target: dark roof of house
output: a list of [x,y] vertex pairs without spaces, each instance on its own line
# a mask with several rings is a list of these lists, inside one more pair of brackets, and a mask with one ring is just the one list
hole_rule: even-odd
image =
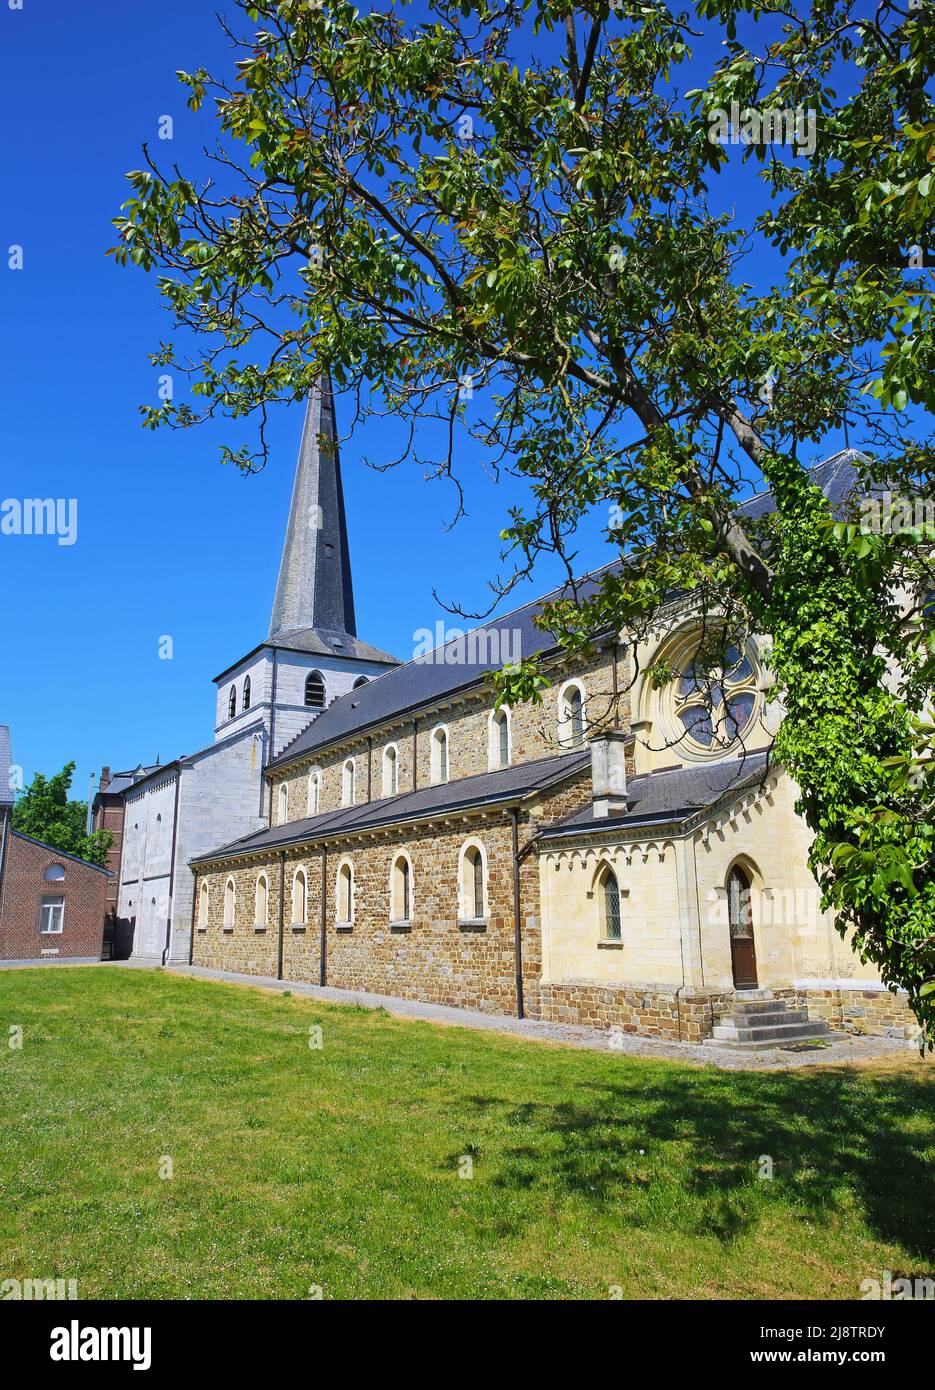
[[251,834],[191,860],[192,864],[330,838],[337,834],[354,832],[450,814],[498,803],[510,804],[548,788],[583,770],[590,763],[590,751],[585,749],[531,762],[520,763],[505,769],[477,775],[284,824]]
[[141,765],[134,769],[112,773],[106,785],[98,790],[96,796],[103,794],[110,795],[118,795],[143,778],[160,769],[160,764],[146,766]]
[[36,845],[48,851],[57,858],[67,860],[92,869],[109,877],[114,876],[112,871],[76,855],[61,850],[55,846],[19,831],[12,831],[14,838]]
[[[535,619],[547,602],[571,596],[567,584],[426,654],[377,676],[366,685],[339,697],[320,714],[269,765],[276,768],[334,742],[432,704],[450,693],[479,683],[490,672],[519,659],[556,650],[556,636],[536,626]],[[843,450],[810,470],[815,483],[825,492],[837,512],[855,485],[855,464],[861,456],[854,450]],[[755,519],[773,511],[772,495],[765,491],[738,504],[738,511]],[[585,597],[596,592],[605,575],[619,569],[623,562],[616,560],[578,581],[578,593]]]
[[606,817],[594,817],[591,802],[542,831],[545,839],[591,831],[607,833],[620,828],[633,829],[684,822],[714,805],[723,798],[764,780],[770,770],[776,767],[768,752],[745,754],[716,763],[656,771],[632,779],[627,786],[627,811]]
[[0,805],[8,806],[13,804],[15,799],[11,781],[12,759],[12,752],[9,726],[0,724]]

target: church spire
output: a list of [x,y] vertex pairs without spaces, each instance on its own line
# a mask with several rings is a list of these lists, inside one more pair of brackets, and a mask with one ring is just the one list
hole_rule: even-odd
[[345,513],[332,391],[329,377],[325,374],[309,394],[296,470],[289,517],[268,638],[302,630],[319,629],[356,636],[356,630]]

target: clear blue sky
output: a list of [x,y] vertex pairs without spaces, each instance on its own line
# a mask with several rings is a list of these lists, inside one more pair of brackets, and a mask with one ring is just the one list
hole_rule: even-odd
[[[110,221],[126,194],[123,172],[138,165],[141,141],[154,143],[161,115],[175,119],[173,154],[183,168],[194,164],[204,133],[203,120],[188,113],[176,69],[229,68],[228,47],[215,22],[215,0],[159,0],[158,5],[109,0],[25,0],[22,12],[0,0],[0,56],[5,128],[0,158],[0,384],[0,496],[77,498],[78,532],[75,545],[59,547],[53,538],[0,536],[3,650],[0,721],[11,725],[15,760],[29,777],[76,759],[75,793],[84,796],[90,772],[191,752],[212,740],[214,690],[210,678],[266,636],[301,424],[300,407],[281,412],[273,421],[271,465],[247,479],[218,463],[218,442],[240,445],[236,427],[150,434],[140,428],[138,405],[156,401],[157,373],[146,356],[171,330],[151,276],[118,268],[103,254],[114,238]],[[497,570],[498,534],[515,494],[486,480],[479,455],[466,459],[469,517],[451,532],[444,527],[454,501],[442,483],[426,483],[411,465],[380,475],[360,464],[361,455],[382,460],[385,443],[375,422],[345,446],[343,462],[359,635],[405,659],[411,655],[414,631],[446,618],[431,590],[472,609],[485,606],[485,578]],[[582,570],[611,558],[597,519],[579,537]],[[7,269],[7,246],[23,246],[24,269]],[[174,660],[157,658],[162,635],[173,637]],[[543,567],[535,589],[546,590],[557,574]]]

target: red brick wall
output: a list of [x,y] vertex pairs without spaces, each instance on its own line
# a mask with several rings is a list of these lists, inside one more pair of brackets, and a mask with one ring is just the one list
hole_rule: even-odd
[[[109,878],[98,869],[60,854],[16,833],[7,835],[6,856],[0,893],[0,960],[40,959],[44,950],[57,951],[57,958],[100,958]],[[59,934],[39,934],[40,903],[44,896],[64,897],[63,931]],[[60,865],[64,870],[64,879],[48,883],[43,876],[51,865]]]
[[124,827],[125,805],[122,799],[101,798],[94,816],[93,826],[94,830],[106,830],[112,833],[113,838],[111,847],[106,856],[106,867],[113,873],[113,877],[107,880],[107,909],[115,913],[117,904],[119,888],[119,871]]

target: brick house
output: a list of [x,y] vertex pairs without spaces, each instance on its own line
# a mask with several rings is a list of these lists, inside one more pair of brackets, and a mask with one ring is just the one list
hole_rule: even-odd
[[100,960],[110,871],[62,851],[12,828],[13,795],[10,776],[11,764],[9,729],[0,725],[0,962],[56,960],[89,961]]

